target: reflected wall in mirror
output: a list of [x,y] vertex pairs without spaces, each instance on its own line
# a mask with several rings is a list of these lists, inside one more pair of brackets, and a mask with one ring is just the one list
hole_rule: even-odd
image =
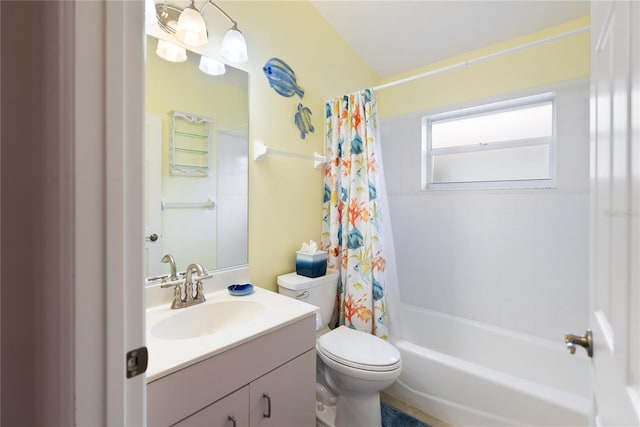
[[[179,271],[183,271],[189,263],[198,262],[210,271],[240,265],[247,263],[248,154],[248,73],[227,65],[224,76],[211,76],[203,73],[197,68],[201,56],[189,51],[187,61],[179,63],[169,62],[156,56],[157,39],[147,36],[146,71],[146,83],[145,208],[145,256],[147,277],[169,273],[169,266],[160,262],[163,254],[173,254]],[[178,128],[181,154],[175,157],[175,163],[187,163],[206,173],[196,176],[172,173],[171,111],[179,111],[211,119],[208,138],[201,138],[203,126],[182,122],[184,128]]]

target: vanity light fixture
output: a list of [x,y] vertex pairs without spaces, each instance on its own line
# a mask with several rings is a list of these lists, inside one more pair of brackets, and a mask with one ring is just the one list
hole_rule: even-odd
[[191,0],[191,4],[183,10],[181,10],[167,4],[167,0],[162,3],[156,4],[156,16],[159,26],[166,32],[173,35],[182,43],[187,46],[198,47],[205,46],[208,42],[207,31],[203,16],[206,7],[210,4],[226,18],[232,25],[225,35],[222,42],[220,53],[223,60],[232,63],[245,63],[248,59],[246,42],[235,21],[217,5],[210,0],[206,0],[200,11],[195,7],[195,1]]
[[187,60],[187,56],[185,48],[181,47],[169,42],[159,39],[157,45],[156,54],[160,57],[168,61],[173,62],[183,62]]
[[200,71],[206,74],[214,76],[219,76],[225,74],[226,70],[224,63],[221,62],[209,57],[203,55],[200,60],[199,67]]

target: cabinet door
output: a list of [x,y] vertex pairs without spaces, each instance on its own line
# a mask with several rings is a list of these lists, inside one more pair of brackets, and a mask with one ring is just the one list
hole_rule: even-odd
[[237,391],[215,402],[174,425],[178,427],[247,427],[249,424],[249,414],[247,406],[249,399],[249,386],[245,386]]
[[315,372],[316,354],[314,348],[254,381],[249,385],[250,391],[250,427],[256,427],[315,427]]

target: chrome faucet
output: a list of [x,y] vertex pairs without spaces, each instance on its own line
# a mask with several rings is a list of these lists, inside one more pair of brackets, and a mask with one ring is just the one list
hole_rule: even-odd
[[162,263],[169,263],[170,265],[171,275],[169,280],[177,280],[178,278],[177,273],[177,269],[175,260],[173,256],[169,254],[165,254],[161,260]]
[[[188,307],[205,301],[205,296],[203,290],[202,279],[213,277],[211,275],[207,275],[204,268],[199,263],[192,263],[186,269],[184,281],[173,280],[167,283],[160,284],[162,288],[174,286],[174,297],[171,305],[171,309],[176,309]],[[195,296],[194,293],[194,285],[192,281],[194,269],[197,273],[196,280],[196,285]],[[182,285],[184,285],[184,297],[182,297]]]
[[[204,268],[198,263],[193,263],[188,266],[186,270],[185,283],[185,287],[186,293],[185,302],[190,302],[189,306],[190,305],[200,303],[205,301],[205,297],[203,292],[203,288],[201,280],[201,276],[204,276],[205,274]],[[196,281],[196,291],[194,296],[193,291],[192,274],[194,270],[198,273],[198,278]]]

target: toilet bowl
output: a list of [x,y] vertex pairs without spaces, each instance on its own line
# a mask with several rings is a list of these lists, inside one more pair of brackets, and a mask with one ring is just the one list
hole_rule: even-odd
[[399,351],[389,343],[375,336],[346,327],[342,326],[318,338],[316,346],[317,353],[324,366],[324,379],[337,396],[336,409],[335,427],[364,427],[381,425],[379,392],[392,384],[399,377],[401,370],[401,357]]
[[319,307],[316,338],[317,368],[317,382],[327,386],[335,397],[335,405],[328,406],[323,402],[317,402],[316,410],[318,425],[330,427],[368,427],[381,426],[379,392],[393,383],[401,373],[401,357],[399,351],[391,344],[373,335],[343,326],[331,330],[326,326],[334,309],[339,272],[328,268],[326,276],[311,278],[298,275],[294,273],[278,276],[277,282],[280,293],[301,300]]

